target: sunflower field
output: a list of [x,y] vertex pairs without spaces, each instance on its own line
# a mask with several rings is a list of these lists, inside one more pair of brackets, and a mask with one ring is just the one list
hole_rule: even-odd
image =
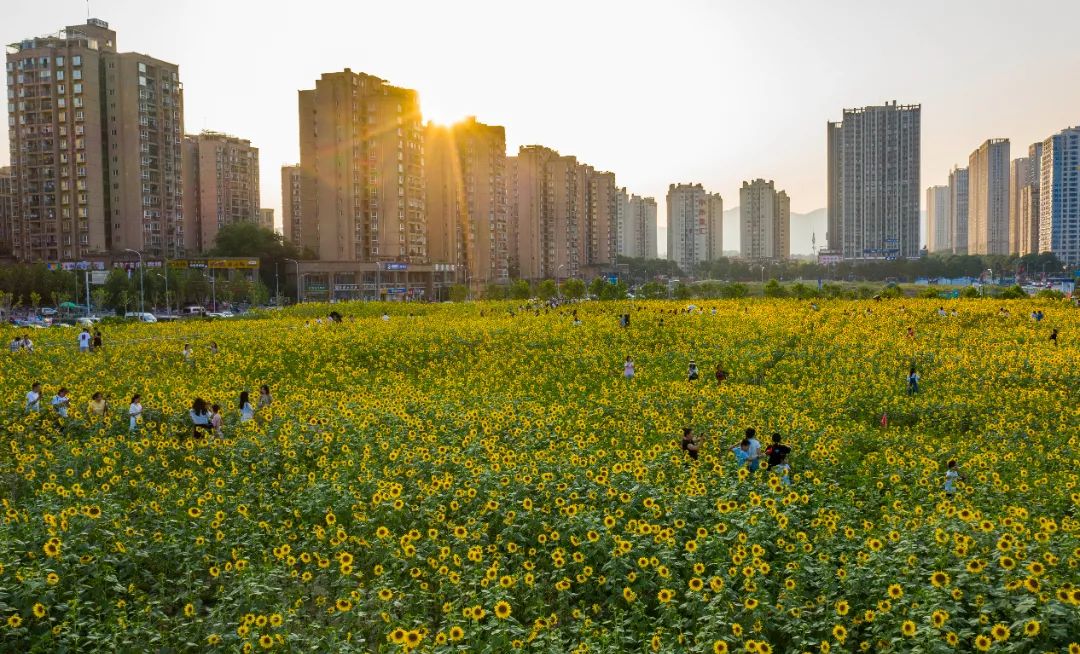
[[[104,327],[104,348],[80,354],[72,328],[34,331],[36,353],[4,352],[0,381],[0,651],[11,652],[800,652],[1080,652],[1080,311],[1051,301],[996,302],[952,299],[941,316],[936,300],[879,301],[746,300],[706,303],[694,312],[674,302],[586,303],[552,310],[499,302],[444,305],[308,305],[245,319]],[[775,432],[791,447],[789,484],[773,470],[740,468],[731,450],[751,426],[765,445]],[[224,407],[224,435],[193,438],[187,411],[196,396]],[[238,393],[269,384],[274,402],[241,423]],[[698,461],[689,460],[678,443],[684,425],[705,434]],[[48,404],[62,385],[71,391],[70,415],[61,418]],[[943,489],[947,462],[956,459],[961,476],[954,496]],[[129,429],[128,401],[139,392],[144,410],[134,430]],[[31,383],[42,383],[42,411],[25,410]],[[105,418],[86,409],[95,391],[110,400]],[[906,392],[910,367],[921,375],[917,394]],[[632,380],[622,375],[628,354],[637,366]],[[686,379],[691,359],[703,372],[696,382]],[[321,319],[333,309],[345,315],[342,323]],[[729,375],[719,384],[712,375],[718,363]]]

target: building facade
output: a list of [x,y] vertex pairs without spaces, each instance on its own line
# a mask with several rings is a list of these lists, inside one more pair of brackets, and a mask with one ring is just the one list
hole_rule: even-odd
[[426,196],[428,256],[434,261],[453,264],[458,274],[458,281],[480,289],[490,283],[503,284],[509,279],[507,229],[507,165],[505,131],[503,127],[486,125],[470,118],[449,127],[428,123],[425,133]]
[[676,262],[683,271],[689,273],[700,263],[713,260],[722,256],[723,202],[720,194],[709,193],[699,184],[670,184],[667,196],[667,259]]
[[632,231],[631,246],[631,256],[649,259],[658,259],[657,224],[657,204],[655,198],[649,197],[643,197],[635,194],[630,196],[629,205],[630,216],[629,221]]
[[7,58],[11,158],[19,211],[11,226],[13,256],[22,261],[70,261],[131,248],[153,257],[183,250],[186,230],[182,205],[181,139],[183,119],[183,95],[177,66],[142,54],[117,52],[116,34],[103,20],[91,19],[84,25],[67,27],[57,35],[26,39],[9,47]]
[[952,253],[959,255],[967,255],[969,205],[968,201],[969,191],[969,169],[955,166],[949,173],[949,185]]
[[829,250],[842,253],[844,259],[888,259],[898,257],[915,258],[920,251],[920,149],[921,109],[919,105],[901,105],[894,102],[883,105],[844,110],[842,122],[827,124]]
[[1064,263],[1070,265],[1080,265],[1080,127],[1070,127],[1048,138],[1043,142],[1040,170],[1039,203],[1039,253],[1052,252]]
[[969,155],[968,204],[968,254],[979,255],[1010,255],[1010,184],[1009,180],[1010,158],[1010,145],[1008,139],[989,139]]
[[1021,157],[1010,161],[1009,180],[1009,254],[1018,254],[1022,251],[1023,231],[1023,188],[1030,183],[1030,159],[1026,157]]
[[15,215],[14,193],[13,189],[14,179],[11,167],[0,167],[0,259],[12,257],[11,230]]
[[539,145],[521,146],[517,156],[507,158],[508,234],[511,276],[526,279],[559,279],[584,277],[588,268],[599,269],[614,264],[620,242],[630,237],[623,230],[629,209],[628,202],[616,185],[614,174],[597,170],[578,161],[576,157],[560,155],[557,151]]
[[[184,211],[188,228],[187,248],[204,253],[212,248],[219,230],[226,225],[242,222],[248,222],[263,225],[260,206],[259,150],[247,140],[214,132],[205,131],[200,134],[186,136],[184,140]],[[269,228],[273,229],[272,209]]]
[[1019,209],[1020,213],[1019,222],[1019,248],[1018,252],[1021,256],[1039,253],[1040,197],[1039,191],[1041,172],[1042,148],[1043,144],[1039,142],[1029,146],[1027,161],[1027,178],[1019,189]]
[[277,232],[275,221],[275,210],[272,208],[259,208],[259,225],[265,229]]
[[281,166],[282,225],[282,232],[285,240],[293,243],[300,244],[302,240],[301,199],[300,189],[301,183],[300,165]]
[[421,262],[427,260],[423,141],[424,137],[418,94],[413,90],[392,86],[375,76],[348,70],[323,74],[313,89],[299,91],[301,228],[298,245],[310,249],[320,260],[365,262],[399,260]]
[[926,193],[927,221],[927,248],[930,253],[943,253],[952,251],[952,243],[951,239],[953,228],[951,217],[950,186],[933,186],[928,188]]
[[790,201],[785,191],[777,191],[772,180],[756,179],[751,182],[744,182],[740,190],[740,254],[742,258],[758,261],[769,260],[787,260],[790,256]]

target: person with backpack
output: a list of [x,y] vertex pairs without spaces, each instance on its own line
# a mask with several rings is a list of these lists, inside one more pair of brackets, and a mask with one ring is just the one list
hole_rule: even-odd
[[778,433],[774,433],[771,438],[772,442],[765,451],[767,458],[768,465],[770,469],[777,467],[784,461],[791,451],[790,447],[782,443],[782,436]]

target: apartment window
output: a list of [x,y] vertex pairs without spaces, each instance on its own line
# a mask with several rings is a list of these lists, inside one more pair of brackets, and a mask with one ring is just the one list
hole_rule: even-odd
[[72,57],[72,65],[75,66],[81,66],[82,61],[80,55],[76,55]]
[[56,73],[56,80],[59,81],[63,81],[65,78],[65,72],[62,70],[58,70]]
[[61,56],[59,56],[55,58],[55,64],[57,68],[64,66],[65,62],[65,57]]
[[75,83],[73,86],[73,93],[76,94],[81,94],[83,91],[83,87],[81,83]]

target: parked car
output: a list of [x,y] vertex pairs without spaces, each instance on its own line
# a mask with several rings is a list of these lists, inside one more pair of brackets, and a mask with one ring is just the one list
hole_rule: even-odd
[[97,316],[84,316],[76,319],[76,324],[83,327],[91,327],[100,322],[101,318]]
[[156,317],[150,313],[145,313],[135,312],[126,314],[126,317],[135,320],[139,322],[148,323],[156,323],[157,321]]
[[183,308],[182,315],[189,316],[202,316],[207,314],[207,310],[201,306],[194,305]]
[[40,314],[47,317],[50,316],[54,316],[59,312],[55,309],[50,307],[45,307],[40,310]]

